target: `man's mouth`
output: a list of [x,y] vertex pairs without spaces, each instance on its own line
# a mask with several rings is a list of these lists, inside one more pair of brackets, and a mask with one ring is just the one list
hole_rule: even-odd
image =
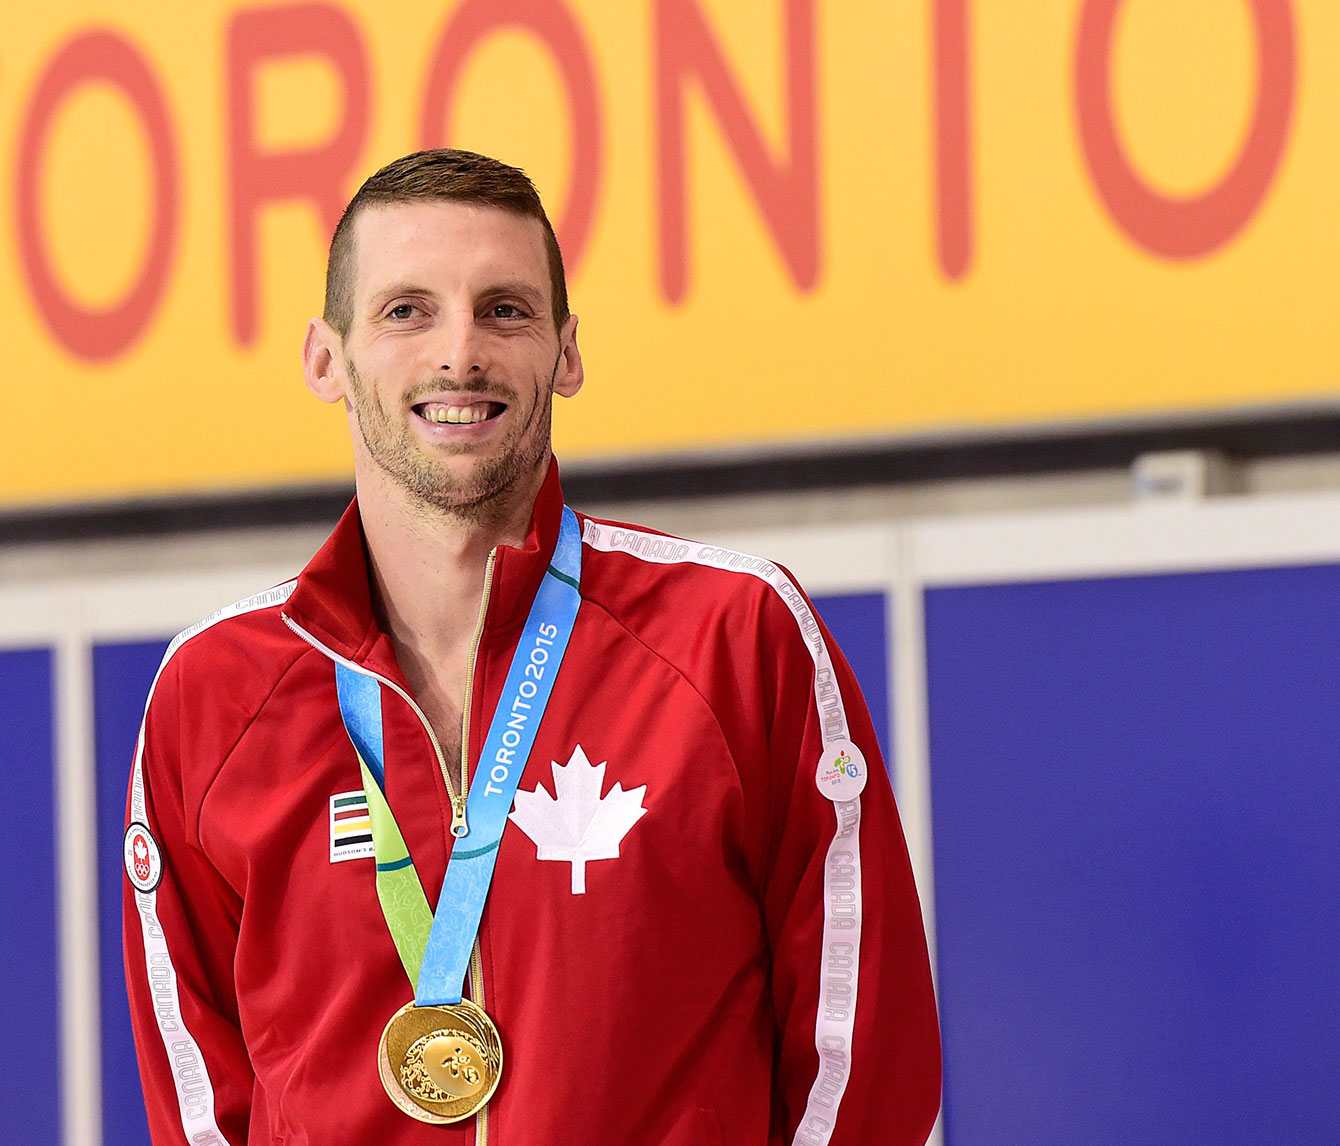
[[501,414],[506,408],[505,404],[493,401],[481,401],[463,405],[448,404],[434,401],[417,404],[413,408],[415,413],[426,421],[436,424],[475,424],[489,420]]

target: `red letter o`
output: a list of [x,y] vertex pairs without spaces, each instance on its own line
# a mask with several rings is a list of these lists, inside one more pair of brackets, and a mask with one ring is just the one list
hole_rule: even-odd
[[1150,188],[1132,168],[1119,137],[1112,105],[1112,46],[1116,20],[1124,0],[1087,0],[1081,15],[1076,56],[1076,95],[1080,137],[1086,162],[1097,189],[1113,218],[1133,240],[1153,253],[1175,260],[1204,256],[1233,238],[1250,220],[1264,198],[1279,167],[1288,136],[1295,92],[1296,64],[1295,25],[1289,0],[1249,0],[1256,28],[1259,89],[1249,134],[1234,166],[1218,185],[1201,195],[1184,198],[1166,196]]
[[[161,300],[166,284],[178,226],[178,168],[166,102],[144,58],[130,42],[112,32],[94,31],[74,37],[54,56],[36,85],[19,146],[16,208],[19,254],[34,301],[53,335],[72,353],[95,362],[109,360],[124,352],[145,331]],[[38,183],[48,132],[59,107],[79,86],[96,81],[108,82],[123,92],[137,111],[149,140],[154,176],[153,222],[147,255],[134,285],[121,300],[107,308],[91,309],[72,300],[60,284],[48,260],[41,234]]]
[[554,225],[569,276],[580,263],[593,221],[602,160],[602,141],[599,106],[592,62],[578,24],[560,0],[466,0],[444,28],[431,62],[424,97],[420,131],[421,147],[443,146],[451,101],[461,68],[478,43],[497,30],[513,26],[528,29],[549,50],[562,75],[567,94],[574,142],[571,185],[563,217]]

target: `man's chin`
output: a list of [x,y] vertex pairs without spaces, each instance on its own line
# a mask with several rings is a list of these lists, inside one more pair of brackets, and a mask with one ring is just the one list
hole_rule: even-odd
[[417,500],[436,511],[469,519],[481,519],[509,513],[516,498],[524,492],[532,493],[531,482],[538,483],[537,467],[515,465],[497,466],[483,464],[470,467],[452,468],[450,472],[440,471],[432,475],[416,474],[407,481],[400,475],[391,475]]

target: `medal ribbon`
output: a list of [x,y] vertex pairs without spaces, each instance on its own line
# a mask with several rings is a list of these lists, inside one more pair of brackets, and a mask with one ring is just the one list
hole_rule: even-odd
[[468,832],[455,840],[435,913],[430,910],[422,884],[384,794],[385,769],[379,681],[337,661],[336,680],[342,718],[359,760],[369,811],[376,864],[377,891],[388,926],[420,1006],[459,1004],[471,953],[492,879],[502,833],[574,626],[580,602],[581,537],[575,513],[564,506],[558,542],[523,629],[468,792],[466,810]]

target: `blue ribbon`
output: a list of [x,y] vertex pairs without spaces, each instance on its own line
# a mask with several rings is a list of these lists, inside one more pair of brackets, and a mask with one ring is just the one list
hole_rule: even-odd
[[[416,985],[416,1004],[422,1006],[459,1004],[471,953],[494,872],[500,840],[574,626],[580,603],[581,536],[575,513],[564,506],[557,546],[533,602],[469,787],[466,809],[467,833],[455,839]],[[337,663],[337,686],[342,715],[353,744],[384,791],[384,770],[379,685]]]
[[381,705],[381,687],[376,679],[353,671],[337,662],[336,669],[337,694],[346,730],[359,756],[376,780],[379,787],[385,792],[383,748],[383,729]]
[[416,1004],[426,1006],[460,1003],[472,948],[494,871],[499,843],[577,616],[580,600],[581,539],[575,514],[565,507],[555,552],[539,588],[508,673],[471,785],[465,807],[469,833],[456,839],[442,887],[416,991]]

